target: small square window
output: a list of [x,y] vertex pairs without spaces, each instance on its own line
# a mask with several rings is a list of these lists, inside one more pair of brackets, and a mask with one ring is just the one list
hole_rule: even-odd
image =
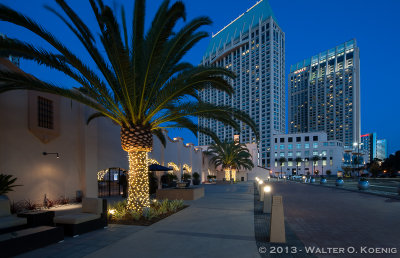
[[284,138],[280,138],[280,142],[283,143],[285,142],[285,139]]
[[309,136],[305,136],[305,141],[309,142],[307,141],[309,141]]
[[296,137],[296,142],[301,142],[301,137]]
[[318,141],[318,136],[313,136],[313,141]]
[[293,137],[288,137],[288,142],[293,142]]

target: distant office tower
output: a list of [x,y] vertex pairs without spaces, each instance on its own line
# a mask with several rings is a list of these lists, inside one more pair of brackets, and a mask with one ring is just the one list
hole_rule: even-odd
[[[14,65],[19,67],[20,65],[20,59],[21,58],[10,55],[7,55],[5,56],[0,56],[1,57],[7,58],[10,62],[11,61]],[[3,34],[0,33],[0,37],[2,37],[4,39],[8,38]]]
[[377,149],[377,153],[376,157],[382,161],[387,158],[388,154],[387,153],[387,143],[386,139],[379,139],[381,140],[377,140],[376,149]]
[[[259,165],[270,166],[271,161],[269,149],[271,145],[271,137],[275,134],[285,133],[285,35],[279,27],[267,0],[257,2],[257,3],[217,33],[213,35],[202,61],[202,65],[208,65],[224,67],[236,73],[237,78],[230,81],[236,92],[232,97],[218,91],[208,89],[199,93],[202,100],[211,103],[229,105],[247,112],[257,124],[260,132],[259,153]],[[249,127],[242,124],[240,132],[236,132],[231,128],[212,120],[199,118],[199,124],[213,130],[222,139],[233,139],[233,135],[240,134],[240,143],[256,143],[256,137]],[[212,140],[205,135],[199,134],[199,145],[208,145]]]
[[367,155],[365,161],[368,163],[372,161],[376,158],[377,158],[377,138],[376,133],[371,133],[367,134],[361,135],[361,144],[362,142],[361,149],[364,150],[365,150]]
[[337,140],[342,141],[344,145],[351,148],[354,142],[360,143],[360,82],[359,49],[356,44],[356,40],[354,39],[311,57],[291,66],[289,77],[288,115],[289,129],[290,133],[308,132],[325,131],[328,136],[328,140]]

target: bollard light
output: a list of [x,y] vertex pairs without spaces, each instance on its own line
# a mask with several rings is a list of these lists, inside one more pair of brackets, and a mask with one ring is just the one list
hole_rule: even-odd
[[264,187],[264,192],[267,193],[271,192],[271,186],[268,186],[268,185]]

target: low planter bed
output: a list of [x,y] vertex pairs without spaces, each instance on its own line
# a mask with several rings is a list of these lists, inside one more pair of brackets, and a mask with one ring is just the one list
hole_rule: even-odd
[[196,200],[200,198],[204,197],[204,187],[190,187],[188,188],[173,188],[161,189],[157,189],[156,194],[156,198],[160,200],[162,199],[175,200]]
[[178,212],[188,207],[188,205],[184,205],[183,200],[165,200],[161,201],[153,200],[149,208],[141,214],[134,212],[126,210],[126,201],[121,201],[109,206],[108,211],[108,219],[109,223],[114,224],[135,225],[144,226],[148,226],[157,222]]

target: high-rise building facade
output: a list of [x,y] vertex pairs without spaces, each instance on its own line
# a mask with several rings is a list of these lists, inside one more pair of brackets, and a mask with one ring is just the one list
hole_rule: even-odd
[[377,151],[376,158],[377,158],[383,161],[384,160],[388,157],[387,148],[387,143],[386,139],[379,139],[378,141],[377,139],[376,150]]
[[[259,165],[271,166],[270,148],[272,135],[284,133],[286,124],[285,111],[285,35],[279,26],[275,18],[267,0],[261,0],[217,33],[213,35],[202,61],[202,65],[208,65],[224,67],[236,73],[237,77],[230,81],[236,92],[230,97],[224,93],[211,89],[200,91],[200,96],[203,101],[223,105],[228,105],[243,110],[251,116],[258,126],[260,137],[258,144],[259,150]],[[218,134],[220,139],[233,139],[233,136],[239,134],[241,143],[256,143],[256,136],[246,124],[241,124],[241,132],[236,132],[231,128],[213,120],[199,118],[199,125],[209,128]],[[208,136],[199,134],[199,145],[206,145],[212,142]]]
[[320,53],[291,66],[290,70],[288,88],[289,93],[288,98],[289,104],[288,121],[289,125],[288,128],[290,133],[326,131],[329,140],[338,140],[344,143],[345,146],[352,148],[354,142],[360,143],[360,127],[361,123],[360,112],[360,64],[359,51],[355,39],[353,39],[326,51]]
[[366,159],[365,159],[368,163],[372,161],[376,158],[377,158],[377,137],[376,133],[368,133],[370,134],[365,134],[361,135],[361,149],[366,151]]

